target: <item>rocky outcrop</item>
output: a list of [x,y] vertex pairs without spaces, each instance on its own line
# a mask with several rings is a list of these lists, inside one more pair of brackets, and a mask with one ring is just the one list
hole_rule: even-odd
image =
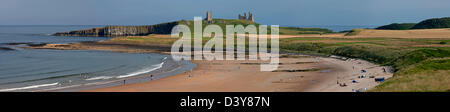
[[177,25],[179,23],[177,22],[168,22],[170,23],[165,23],[153,25],[137,26],[107,26],[99,28],[95,28],[84,30],[73,31],[67,32],[61,32],[53,34],[55,36],[88,36],[103,37],[124,36],[141,36],[151,34],[170,34],[173,27]]
[[7,47],[0,47],[0,50],[11,51],[16,50],[8,47]]

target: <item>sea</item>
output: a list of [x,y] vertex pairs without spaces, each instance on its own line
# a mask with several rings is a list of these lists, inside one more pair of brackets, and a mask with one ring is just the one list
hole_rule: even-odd
[[4,49],[0,50],[0,92],[9,92],[52,91],[62,90],[68,88],[92,88],[96,85],[103,86],[109,82],[123,82],[128,83],[137,81],[124,81],[139,77],[148,77],[155,73],[155,77],[145,79],[151,80],[183,72],[194,68],[196,65],[187,61],[177,62],[173,61],[170,55],[165,55],[149,53],[123,53],[104,51],[80,50],[61,50],[39,49],[29,49],[24,47],[31,44],[54,43],[69,43],[87,41],[99,41],[109,39],[111,37],[74,37],[52,36],[50,35],[57,32],[64,32],[76,30],[87,29],[104,26],[98,25],[30,25],[4,25],[0,27],[0,47],[9,49]]

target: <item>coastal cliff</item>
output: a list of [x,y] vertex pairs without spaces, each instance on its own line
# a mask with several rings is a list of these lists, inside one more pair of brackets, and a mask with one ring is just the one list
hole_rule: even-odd
[[[170,34],[172,30],[173,27],[180,24],[186,25],[193,31],[194,26],[194,22],[191,20],[181,20],[179,21],[170,22],[152,25],[134,26],[107,26],[98,28],[94,28],[85,30],[72,31],[68,32],[59,32],[52,35],[54,36],[83,36],[104,37],[125,36],[143,36],[151,34]],[[203,27],[204,27],[208,24],[213,24],[218,25],[223,29],[227,28],[225,26],[230,24],[235,25],[245,25],[243,26],[252,25],[259,26],[259,24],[248,20],[244,20],[224,19],[213,19],[211,23],[205,20],[202,21]]]
[[107,26],[98,28],[94,28],[85,30],[72,31],[68,32],[59,32],[52,35],[54,36],[88,36],[101,37],[122,36],[141,36],[151,34],[170,34],[171,31],[174,26],[178,25],[178,22],[170,22],[168,23],[163,23],[154,25],[134,26]]

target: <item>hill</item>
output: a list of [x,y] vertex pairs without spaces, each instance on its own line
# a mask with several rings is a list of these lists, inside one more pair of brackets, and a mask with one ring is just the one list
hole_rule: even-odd
[[438,18],[428,19],[421,22],[417,24],[413,27],[410,29],[427,29],[444,28],[450,28],[450,17],[445,17],[443,18]]
[[415,26],[417,24],[415,23],[392,23],[394,24],[384,25],[386,26],[381,26],[375,29],[391,30],[407,30]]

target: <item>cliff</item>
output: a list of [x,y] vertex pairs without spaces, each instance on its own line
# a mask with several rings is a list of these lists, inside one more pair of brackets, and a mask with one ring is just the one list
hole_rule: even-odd
[[[170,22],[152,25],[136,26],[107,26],[99,28],[95,28],[84,30],[73,31],[67,32],[61,32],[53,34],[55,36],[86,36],[103,37],[124,36],[142,36],[152,34],[170,34],[172,30],[173,27],[179,24],[182,24],[187,25],[193,32],[194,25],[193,21],[185,20],[181,20],[179,21]],[[225,26],[228,25],[237,25],[237,24],[246,26],[249,25],[254,25],[259,26],[259,24],[251,21],[245,20],[222,19],[214,19],[213,18],[212,23],[208,23],[208,21],[203,20],[203,27],[204,27],[209,24],[214,24],[219,25],[225,32]]]
[[153,25],[137,26],[107,26],[98,28],[94,28],[85,30],[72,31],[68,32],[59,32],[52,35],[56,36],[90,36],[101,37],[122,36],[139,36],[151,34],[170,34],[173,27],[177,25],[179,23],[177,22],[168,22],[170,23],[165,23]]

